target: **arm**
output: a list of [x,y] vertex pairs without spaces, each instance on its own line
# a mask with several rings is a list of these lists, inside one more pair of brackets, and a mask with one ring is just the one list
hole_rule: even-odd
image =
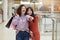
[[37,19],[42,19],[42,16],[39,14],[35,14],[35,17],[39,18]]
[[32,16],[26,15],[28,21],[31,20],[31,22],[34,18]]
[[15,27],[16,26],[18,22],[18,17],[20,16],[15,16],[12,21],[12,23]]

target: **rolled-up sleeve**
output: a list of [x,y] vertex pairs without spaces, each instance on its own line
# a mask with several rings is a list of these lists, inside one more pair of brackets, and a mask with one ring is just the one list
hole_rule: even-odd
[[27,20],[29,21],[29,18],[32,18],[33,21],[34,18],[28,15],[26,15]]
[[12,21],[13,26],[14,25],[17,25],[18,21],[18,16],[15,16]]
[[26,16],[26,17],[29,22],[29,18],[32,16],[26,15]]

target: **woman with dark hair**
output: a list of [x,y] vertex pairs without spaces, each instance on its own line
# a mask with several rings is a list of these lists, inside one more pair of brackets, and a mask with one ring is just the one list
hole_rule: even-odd
[[36,14],[35,16],[33,10],[31,7],[28,7],[26,10],[26,15],[29,15],[35,18],[34,19],[33,22],[30,18],[29,25],[29,30],[33,31],[32,32],[31,35],[33,33],[34,40],[40,40],[40,34],[38,28],[38,15]]
[[[34,12],[33,9],[31,7],[29,7],[26,9],[26,12],[25,15],[30,15],[30,16],[34,17]],[[30,11],[29,10],[30,10]],[[29,12],[28,11],[29,11]]]
[[29,24],[28,23],[29,19],[30,19],[34,20],[31,18],[34,18],[30,16],[25,14],[26,10],[26,7],[24,5],[20,5],[17,10],[17,13],[18,15],[14,17],[12,21],[12,25],[16,26],[15,27],[16,33],[16,40],[29,40]]

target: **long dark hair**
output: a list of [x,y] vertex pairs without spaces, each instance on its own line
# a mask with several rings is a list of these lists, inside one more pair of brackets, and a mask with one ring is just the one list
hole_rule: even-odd
[[23,5],[20,5],[17,9],[17,13],[20,17],[21,15],[21,10],[23,6],[26,8],[25,5],[21,4]]
[[34,12],[32,8],[33,7],[28,7],[26,10],[25,16],[26,15],[28,15],[28,13],[27,13],[30,8],[32,12],[32,13],[33,14],[29,15],[34,17]]

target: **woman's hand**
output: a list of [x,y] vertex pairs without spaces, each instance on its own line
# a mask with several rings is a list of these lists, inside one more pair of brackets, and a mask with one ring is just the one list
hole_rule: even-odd
[[35,19],[32,17],[29,18],[30,22],[31,21]]
[[40,15],[37,16],[41,19],[42,19],[42,16]]
[[37,19],[42,19],[42,16],[39,14],[35,14],[37,16],[34,16],[39,18]]
[[30,31],[30,37],[33,38],[33,33],[34,32]]

